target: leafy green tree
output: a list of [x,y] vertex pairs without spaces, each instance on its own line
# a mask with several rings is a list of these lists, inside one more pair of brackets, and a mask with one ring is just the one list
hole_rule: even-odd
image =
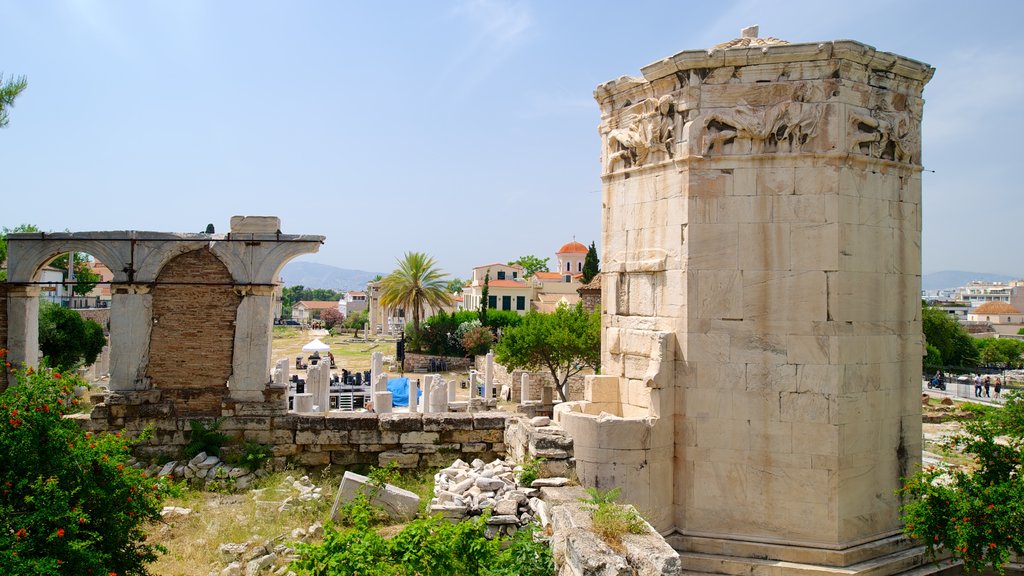
[[458,278],[454,278],[448,282],[447,287],[449,291],[453,294],[458,294],[462,293],[465,285],[466,281]]
[[599,260],[594,242],[591,242],[584,263],[582,273],[582,284],[589,284],[596,275],[600,273]]
[[1024,523],[1024,479],[1021,475],[1021,466],[1024,462],[1024,402],[1017,392],[1011,391],[1003,409],[986,411],[975,418],[963,421],[964,433],[951,438],[946,445],[946,449],[957,449],[973,458],[973,465],[950,468],[943,466],[929,466],[906,479],[901,491],[904,501],[901,511],[906,534],[926,545],[933,558],[949,553],[953,559],[962,561],[967,572],[982,572],[987,566],[1001,574],[1011,554],[1024,555],[1024,534],[1020,528]]
[[991,366],[998,366],[1004,368],[1010,368],[1019,364],[1021,360],[1021,356],[1024,351],[1024,342],[1018,340],[1007,338],[988,338],[976,340],[980,353],[980,359],[981,363]]
[[528,312],[519,325],[507,328],[494,348],[496,360],[510,370],[518,369],[535,370],[547,369],[553,378],[561,400],[565,402],[568,379],[586,368],[598,369],[600,365],[600,338],[601,332],[599,311],[588,313],[581,302],[572,307],[561,305],[552,313]]
[[425,306],[437,309],[452,305],[452,296],[447,290],[447,283],[444,279],[447,275],[437,268],[435,260],[424,253],[416,252],[407,252],[402,259],[398,261],[398,267],[381,281],[380,304],[388,308],[402,308],[412,313],[414,334],[418,336],[420,332],[420,324]]
[[544,258],[542,259],[534,255],[524,255],[518,259],[507,264],[511,265],[518,265],[524,267],[524,278],[528,278],[538,272],[547,272],[549,258]]
[[953,317],[939,309],[924,305],[922,311],[922,327],[927,344],[935,347],[939,352],[942,364],[950,366],[969,367],[977,366],[979,359],[979,354],[975,340]]
[[35,225],[29,224],[22,224],[11,228],[3,227],[0,233],[0,266],[5,267],[0,272],[0,281],[6,280],[7,273],[6,269],[7,251],[7,243],[6,239],[8,234],[15,233],[24,233],[39,232],[39,230]]
[[[83,253],[75,253],[75,284],[72,289],[73,293],[82,296],[88,294],[102,278],[99,274],[95,273],[88,264],[89,256]],[[63,254],[50,262],[49,265],[63,272],[65,280],[67,280],[68,254]]]
[[484,283],[481,292],[481,300],[479,308],[479,320],[482,325],[487,326],[487,314],[489,303],[488,304],[489,296],[489,270],[485,272]]
[[146,542],[145,524],[159,519],[164,497],[178,493],[167,478],[149,478],[128,463],[131,441],[114,434],[96,435],[83,431],[75,420],[63,417],[79,409],[71,389],[84,383],[75,377],[48,370],[12,370],[16,382],[0,394],[0,503],[0,570],[3,574],[36,575],[148,575],[146,564],[155,560],[162,547]]
[[359,338],[359,331],[362,330],[365,325],[368,321],[368,310],[361,310],[349,314],[342,325],[344,328],[353,329],[355,338]]
[[27,80],[24,76],[18,77],[12,77],[5,81],[0,73],[0,128],[6,127],[9,122],[8,110],[13,107],[15,99],[27,86]]
[[82,318],[78,312],[42,300],[40,304],[39,319],[39,346],[49,366],[62,371],[73,370],[79,366],[93,364],[106,342],[102,327],[94,321]]

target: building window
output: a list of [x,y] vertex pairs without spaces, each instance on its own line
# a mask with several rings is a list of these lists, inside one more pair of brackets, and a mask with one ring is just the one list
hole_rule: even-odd
[[511,296],[507,295],[503,296],[502,297],[502,310],[511,310]]
[[505,271],[498,271],[497,274],[497,279],[500,280],[504,280],[506,279],[506,275]]
[[497,296],[493,295],[489,295],[488,298],[488,307],[494,309],[498,308],[497,307]]
[[513,280],[517,279],[517,271],[513,271],[512,274],[512,276]]
[[525,296],[517,296],[516,299],[516,310],[521,311],[525,310],[525,300],[526,302]]
[[565,275],[564,278],[564,282],[566,283],[570,283],[571,281],[571,276],[569,275]]
[[583,263],[582,262],[578,262],[578,272],[582,272],[582,267]]
[[566,262],[566,272],[571,271],[571,264],[570,262]]

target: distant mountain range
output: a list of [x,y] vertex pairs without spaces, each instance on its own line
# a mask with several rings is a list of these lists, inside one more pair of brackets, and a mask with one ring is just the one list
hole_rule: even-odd
[[282,270],[281,277],[285,286],[290,287],[299,285],[309,288],[322,288],[340,291],[361,291],[366,289],[366,284],[380,273],[359,270],[345,269],[329,265],[302,261],[293,261],[286,264]]
[[987,282],[1008,282],[1014,280],[1018,280],[1021,278],[997,274],[960,271],[941,271],[928,274],[922,275],[922,290],[933,290],[954,289],[965,285],[971,281],[977,280]]

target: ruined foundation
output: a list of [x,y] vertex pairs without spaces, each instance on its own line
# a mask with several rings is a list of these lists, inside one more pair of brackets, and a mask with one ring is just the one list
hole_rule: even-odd
[[927,65],[852,41],[794,44],[748,35],[710,50],[685,51],[645,67],[641,78],[623,77],[600,86],[594,94],[601,107],[603,190],[603,376],[589,379],[588,401],[559,407],[555,415],[573,434],[581,481],[609,488],[616,484],[681,553],[686,571],[737,574],[769,569],[774,573],[896,573],[920,564],[923,556],[901,537],[895,488],[919,463],[921,447],[920,376],[922,345],[920,315],[921,93],[934,71]]

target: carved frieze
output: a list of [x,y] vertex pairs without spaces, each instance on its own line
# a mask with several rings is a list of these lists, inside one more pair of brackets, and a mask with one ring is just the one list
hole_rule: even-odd
[[853,154],[862,154],[878,159],[883,159],[912,164],[920,164],[920,138],[919,121],[908,111],[895,112],[895,111],[873,110],[869,112],[851,111],[849,115],[848,134],[849,152]]
[[609,131],[607,137],[607,164],[609,172],[615,168],[616,163],[621,163],[625,167],[641,166],[647,162],[652,152],[661,151],[672,157],[675,132],[676,106],[671,96],[666,95],[659,98],[648,98],[631,105],[622,113],[620,126]]
[[[824,112],[825,107],[820,94],[812,94],[820,90],[804,85],[795,91],[790,100],[766,106],[752,106],[743,101],[736,107],[729,109],[717,109],[701,114],[698,118],[700,129],[700,155],[726,154],[732,149],[728,145],[741,141],[749,141],[749,154],[776,152],[800,152],[809,139],[815,135]],[[742,153],[748,153],[745,146]]]

